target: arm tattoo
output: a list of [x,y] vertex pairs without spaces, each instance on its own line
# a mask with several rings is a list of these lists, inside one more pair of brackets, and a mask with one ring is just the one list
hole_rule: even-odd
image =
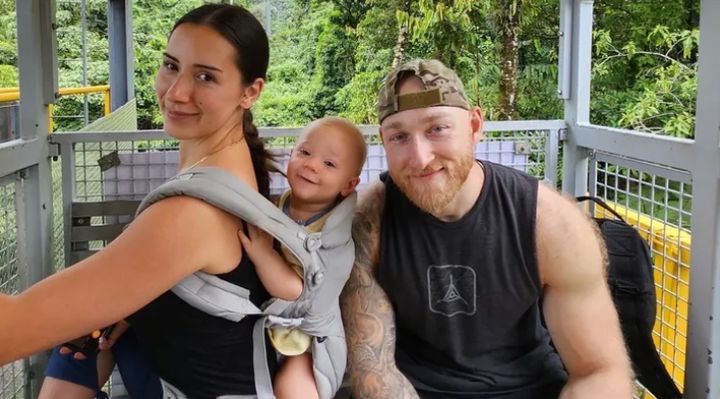
[[373,399],[390,398],[394,399],[419,398],[408,379],[395,366],[395,325],[393,308],[387,296],[374,277],[374,272],[379,260],[379,246],[380,226],[384,200],[384,185],[379,183],[367,189],[356,209],[353,225],[353,237],[356,249],[356,257],[354,266],[340,299],[348,346],[349,373],[354,397]]

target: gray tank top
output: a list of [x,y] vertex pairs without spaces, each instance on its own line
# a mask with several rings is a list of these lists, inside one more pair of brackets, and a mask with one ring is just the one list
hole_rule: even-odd
[[[398,366],[424,398],[489,398],[509,394],[514,398],[553,398],[567,377],[561,361],[551,344],[549,334],[543,325],[539,302],[541,291],[536,256],[535,223],[538,181],[530,175],[484,160],[485,180],[481,195],[467,215],[454,222],[443,222],[417,208],[387,176],[386,181],[386,200],[381,233],[381,255],[377,278],[394,305],[397,331],[396,359]],[[552,385],[553,394],[542,389]]]

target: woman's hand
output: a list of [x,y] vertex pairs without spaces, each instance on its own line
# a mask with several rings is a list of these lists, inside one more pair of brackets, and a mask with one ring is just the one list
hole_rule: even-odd
[[99,350],[107,350],[111,348],[117,341],[122,334],[126,332],[129,327],[129,322],[122,320],[117,322],[110,333],[106,336],[101,336],[99,342]]
[[[129,328],[129,324],[126,321],[122,320],[113,325],[111,331],[108,335],[103,334],[98,337],[98,350],[109,350],[123,333]],[[72,353],[74,359],[81,360],[87,359],[87,355],[68,346],[64,345],[60,347],[59,352],[62,355],[68,355]],[[85,338],[88,339],[95,339],[93,338]],[[87,335],[93,334],[91,333]]]

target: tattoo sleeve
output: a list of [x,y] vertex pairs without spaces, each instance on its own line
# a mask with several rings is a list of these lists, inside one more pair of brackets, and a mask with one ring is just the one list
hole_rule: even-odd
[[367,189],[357,205],[353,226],[353,237],[356,249],[356,257],[354,266],[340,299],[344,324],[347,335],[349,371],[354,397],[366,399],[390,399],[419,398],[408,379],[397,369],[395,362],[395,325],[393,308],[387,296],[374,277],[374,272],[379,260],[379,247],[380,225],[384,201],[384,184],[378,183]]

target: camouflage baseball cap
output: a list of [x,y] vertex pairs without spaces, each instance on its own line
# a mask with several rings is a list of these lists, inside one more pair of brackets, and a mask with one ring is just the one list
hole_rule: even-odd
[[[455,72],[437,60],[429,60],[417,59],[405,63],[392,71],[386,78],[379,92],[378,115],[380,124],[387,117],[398,112],[410,109],[438,106],[452,106],[470,110],[470,105],[464,90],[463,84]],[[415,76],[421,79],[425,87],[425,91],[400,95],[396,93],[398,81],[408,76]]]

